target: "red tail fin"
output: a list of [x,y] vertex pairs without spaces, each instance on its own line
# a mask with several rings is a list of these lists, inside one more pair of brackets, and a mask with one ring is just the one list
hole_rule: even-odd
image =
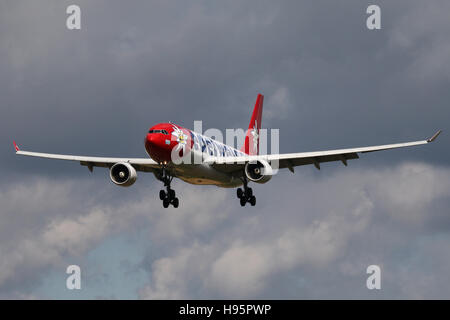
[[258,94],[255,105],[249,125],[246,135],[244,145],[241,149],[241,151],[246,153],[250,155],[255,155],[259,154],[259,131],[261,127],[262,113],[264,96],[262,94]]

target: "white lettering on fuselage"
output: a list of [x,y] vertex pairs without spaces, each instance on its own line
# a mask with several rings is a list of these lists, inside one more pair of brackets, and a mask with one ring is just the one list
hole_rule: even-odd
[[194,150],[201,151],[202,153],[206,153],[212,156],[220,157],[235,156],[246,156],[246,154],[236,149],[222,143],[216,141],[210,138],[194,132],[189,130],[191,137],[193,141],[193,146]]

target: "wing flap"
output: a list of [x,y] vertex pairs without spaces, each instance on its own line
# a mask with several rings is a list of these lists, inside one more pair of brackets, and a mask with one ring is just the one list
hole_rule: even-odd
[[279,168],[287,168],[304,165],[308,165],[312,164],[315,165],[326,162],[340,161],[347,165],[347,160],[354,159],[358,159],[359,157],[357,153],[342,153],[344,154],[323,155],[325,156],[307,157],[297,158],[285,159],[279,160]]

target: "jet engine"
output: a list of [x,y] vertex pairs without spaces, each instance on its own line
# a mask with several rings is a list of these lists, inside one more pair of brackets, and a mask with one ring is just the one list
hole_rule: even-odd
[[110,177],[113,183],[120,186],[126,187],[130,186],[136,182],[137,178],[137,173],[134,167],[128,163],[115,163],[110,169]]
[[258,160],[255,162],[247,162],[244,169],[246,177],[251,181],[258,183],[266,183],[272,178],[273,172],[271,165],[266,161],[264,160]]

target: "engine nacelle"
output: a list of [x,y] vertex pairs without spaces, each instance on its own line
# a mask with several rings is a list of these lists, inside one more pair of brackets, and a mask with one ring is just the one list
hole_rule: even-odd
[[136,182],[137,178],[137,173],[134,167],[128,163],[115,163],[110,169],[110,177],[113,183],[120,186],[126,187],[130,186]]
[[271,165],[266,161],[264,160],[259,160],[251,164],[250,162],[246,163],[244,170],[245,172],[246,177],[250,180],[257,183],[266,183],[272,178],[273,172]]

